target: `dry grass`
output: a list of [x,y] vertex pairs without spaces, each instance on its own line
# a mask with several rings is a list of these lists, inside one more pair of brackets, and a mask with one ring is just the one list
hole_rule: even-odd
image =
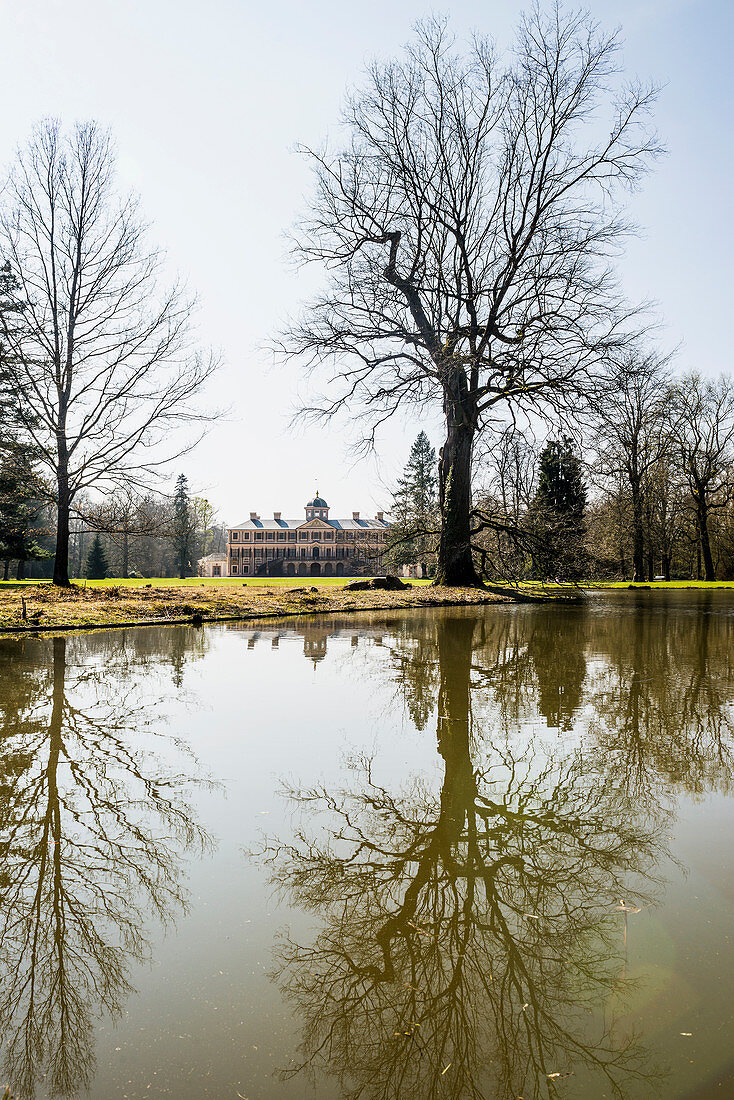
[[416,586],[397,592],[371,591],[346,593],[342,587],[304,585],[300,587],[239,585],[214,586],[208,585],[167,586],[159,582],[154,586],[73,587],[67,591],[47,584],[0,588],[0,631],[37,630],[71,631],[85,628],[172,622],[209,621],[385,609],[497,602],[499,597],[472,590]]

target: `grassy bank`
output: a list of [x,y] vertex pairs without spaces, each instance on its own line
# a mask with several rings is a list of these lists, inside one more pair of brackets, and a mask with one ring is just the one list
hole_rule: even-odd
[[623,589],[634,588],[667,590],[684,589],[734,589],[734,581],[715,581],[711,582],[691,580],[679,580],[667,582],[633,582],[629,581],[611,582],[589,582],[584,586],[590,589],[600,588],[605,589]]
[[57,589],[47,583],[9,582],[0,584],[0,633],[66,631],[117,626],[210,621],[228,621],[322,613],[347,613],[351,611],[493,603],[498,601],[498,596],[463,589],[433,588],[420,581],[399,592],[372,591],[350,592],[344,591],[345,579],[321,578],[294,580],[290,579],[263,584],[233,579],[179,582],[167,580],[86,582],[68,589]]
[[[209,621],[227,621],[321,613],[341,613],[363,610],[494,603],[503,597],[466,589],[432,588],[427,581],[412,581],[406,590],[395,592],[372,591],[347,592],[343,589],[349,578],[272,578],[265,581],[233,578],[213,579],[169,579],[81,581],[68,590],[54,588],[49,582],[25,581],[0,582],[0,633],[67,631],[116,626]],[[518,593],[568,597],[582,588],[588,591],[636,589],[734,589],[734,581],[720,582],[683,581],[639,583],[623,582],[582,582],[579,586],[562,584],[522,584]]]

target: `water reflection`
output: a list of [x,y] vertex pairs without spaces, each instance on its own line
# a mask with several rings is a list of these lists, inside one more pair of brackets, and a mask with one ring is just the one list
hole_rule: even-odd
[[396,624],[383,640],[390,658],[381,665],[418,730],[434,720],[441,781],[434,787],[425,775],[396,787],[383,775],[376,757],[351,756],[344,786],[290,787],[287,796],[302,814],[295,839],[273,839],[264,850],[274,883],[288,901],[317,916],[320,929],[311,944],[284,938],[276,949],[274,977],[303,1023],[300,1053],[283,1076],[324,1072],[335,1077],[343,1097],[513,1097],[571,1095],[649,1095],[662,1078],[649,1053],[623,1025],[627,921],[659,898],[674,786],[693,791],[730,787],[732,772],[730,621],[650,614],[649,608],[607,629],[580,610],[481,616],[454,612]]
[[[629,599],[585,607],[427,611],[200,630],[178,627],[0,644],[0,1073],[24,1100],[33,1094],[143,1097],[156,1090],[186,1100],[202,1096],[414,1098],[649,1097],[684,1097],[709,1074],[717,1087],[731,1047],[728,926],[734,869],[725,865],[731,801],[700,795],[731,792],[734,746],[732,606],[705,598]],[[206,841],[189,799],[222,839],[216,857],[192,868],[192,910],[171,944],[156,942],[158,921],[172,921],[185,903],[183,859]],[[166,711],[232,794],[227,800],[197,791],[200,766],[166,730]],[[296,827],[273,795],[270,778],[285,766],[303,779],[288,791]],[[264,976],[274,925],[288,921],[294,932],[277,946],[274,974],[294,1013]],[[270,823],[267,863],[241,867],[240,853]],[[295,911],[276,917],[265,879],[269,876]],[[689,882],[665,850],[673,832],[675,850],[693,857]],[[195,660],[202,708],[184,693]],[[127,1009],[114,1037],[101,1021]],[[137,964],[153,950],[159,967],[148,973]],[[288,1081],[273,1081],[275,1063],[287,1067]],[[672,826],[677,812],[686,814],[686,830]]]
[[[42,1078],[49,1096],[67,1096],[88,1088],[95,1070],[93,1023],[102,1012],[116,1017],[130,991],[130,965],[147,957],[146,929],[151,914],[166,922],[186,904],[180,865],[182,852],[201,846],[207,840],[184,797],[197,768],[179,745],[176,772],[141,746],[137,733],[159,740],[158,700],[144,694],[136,681],[157,650],[150,631],[147,637],[100,636],[83,641],[58,638],[49,643],[32,641],[0,647],[2,739],[0,743],[0,1030],[4,1038],[1,1070],[19,1097],[31,1097]],[[180,646],[168,651],[178,660]],[[196,646],[196,632],[187,632]]]
[[[598,763],[580,752],[536,754],[532,741],[520,748],[484,729],[472,711],[471,670],[487,646],[477,618],[446,615],[436,625],[438,725],[436,746],[444,768],[439,792],[434,793],[421,778],[397,792],[377,782],[372,759],[353,760],[351,785],[337,793],[321,788],[290,792],[302,806],[326,810],[331,819],[325,836],[301,834],[295,844],[271,847],[275,881],[300,905],[320,915],[324,925],[312,946],[285,941],[278,952],[278,980],[305,1020],[302,1058],[297,1068],[320,1065],[337,1076],[344,1096],[396,1097],[541,1095],[541,1088],[584,1063],[595,1067],[614,1085],[622,1073],[642,1072],[637,1049],[608,1022],[590,1039],[579,1018],[583,1009],[608,999],[621,983],[620,924],[615,898],[637,907],[649,903],[650,874],[661,848],[659,823],[637,813],[624,792],[602,785]],[[408,694],[410,708],[423,714],[430,687],[420,661],[400,665],[401,683],[417,672]],[[631,872],[649,874],[645,895],[630,889]]]

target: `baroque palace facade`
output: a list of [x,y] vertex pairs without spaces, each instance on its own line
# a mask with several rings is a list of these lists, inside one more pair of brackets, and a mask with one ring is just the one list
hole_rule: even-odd
[[360,575],[380,573],[389,525],[381,511],[372,519],[362,519],[359,512],[353,512],[351,519],[329,519],[329,505],[317,492],[316,496],[305,506],[305,519],[285,520],[275,511],[271,520],[263,520],[254,512],[250,513],[250,519],[228,530],[226,563],[222,575],[235,576],[267,575],[272,576]]

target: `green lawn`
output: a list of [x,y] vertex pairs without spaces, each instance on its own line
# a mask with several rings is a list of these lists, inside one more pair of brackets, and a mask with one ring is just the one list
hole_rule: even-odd
[[[87,588],[124,587],[134,588],[147,586],[172,588],[179,587],[241,587],[245,584],[249,587],[339,587],[353,580],[365,579],[358,577],[325,577],[298,576],[294,577],[220,578],[155,578],[133,579],[110,578],[103,580],[74,580],[72,584]],[[710,582],[690,580],[666,582],[594,581],[581,581],[578,585],[535,582],[522,582],[518,587],[566,591],[579,587],[592,590],[625,589],[633,588],[676,589],[696,588],[707,589],[734,589],[734,581],[722,581]],[[0,581],[0,590],[50,584],[50,579],[27,579],[22,581],[12,580]],[[411,586],[421,586],[429,584],[430,580],[410,579]],[[512,582],[500,580],[493,583],[510,586]]]
[[[308,587],[315,586],[324,587],[341,586],[353,580],[366,579],[362,577],[333,576],[326,577],[296,576],[292,577],[273,578],[259,577],[203,578],[193,577],[184,579],[172,578],[152,578],[134,579],[108,578],[104,580],[92,580],[78,579],[71,581],[75,585],[91,588],[118,587],[142,587],[149,586],[158,587],[227,586],[270,587]],[[12,580],[0,581],[0,588],[19,588],[30,585],[51,584],[49,579],[27,579],[22,581]],[[411,585],[426,585],[430,581],[410,579]]]

